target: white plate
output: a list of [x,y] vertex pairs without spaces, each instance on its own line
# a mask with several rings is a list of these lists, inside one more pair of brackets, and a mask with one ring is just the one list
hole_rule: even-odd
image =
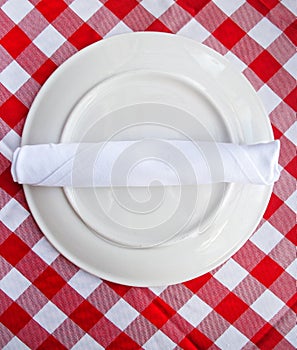
[[[48,80],[41,89],[30,110],[23,133],[22,144],[84,141],[93,142],[110,139],[139,139],[144,137],[183,138],[249,143],[268,141],[273,139],[270,123],[255,92],[243,75],[234,71],[224,58],[212,50],[189,39],[162,33],[132,33],[111,38],[92,45],[67,60]],[[233,184],[229,185],[218,184],[214,186],[207,186],[155,189],[150,193],[153,199],[163,196],[157,209],[140,215],[138,204],[136,212],[125,207],[129,194],[123,187],[116,193],[111,189],[73,189],[45,188],[24,186],[26,198],[33,215],[45,235],[62,254],[78,266],[102,278],[124,284],[138,286],[152,286],[178,283],[198,276],[221,264],[244,244],[261,219],[271,194],[272,186],[246,185]],[[138,202],[147,200],[144,189],[136,189],[132,194]],[[142,249],[131,248],[156,245],[167,241],[164,245]],[[193,198],[199,198],[193,207]]]

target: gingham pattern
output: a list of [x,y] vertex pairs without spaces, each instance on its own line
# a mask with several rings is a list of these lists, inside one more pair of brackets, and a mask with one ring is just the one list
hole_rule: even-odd
[[[210,349],[294,349],[297,345],[295,322],[296,234],[294,230],[296,219],[296,148],[297,125],[295,120],[297,59],[294,55],[297,36],[295,18],[297,10],[295,0],[217,0],[213,1],[203,0],[106,0],[31,0],[0,0],[0,100],[1,131],[0,152],[0,248],[1,256],[0,347],[6,349]],[[18,144],[27,113],[34,98],[47,77],[70,56],[91,43],[118,33],[143,30],[171,32],[190,37],[213,48],[233,62],[237,69],[243,72],[257,91],[269,114],[275,135],[281,142],[280,163],[283,169],[280,180],[276,184],[267,210],[257,230],[243,248],[221,267],[199,278],[176,286],[152,288],[132,288],[103,281],[80,270],[60,255],[47,241],[40,231],[29,212],[21,186],[13,184],[10,173],[10,162],[12,151]]]

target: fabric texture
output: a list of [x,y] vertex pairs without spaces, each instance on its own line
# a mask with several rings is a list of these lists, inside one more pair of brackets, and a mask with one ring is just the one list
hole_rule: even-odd
[[[164,140],[152,139],[150,140],[126,141],[113,141],[96,143],[47,144],[22,146],[16,149],[13,155],[11,170],[14,181],[23,184],[28,184],[37,186],[68,187],[94,187],[127,186],[134,187],[191,185],[224,182],[251,183],[256,184],[269,185],[278,180],[280,174],[278,166],[279,150],[279,141],[250,145],[238,145],[230,143],[200,142],[180,140]],[[184,171],[187,165],[192,171]],[[173,168],[169,166],[174,158]]]
[[[1,0],[0,5],[0,198],[0,271],[1,275],[0,308],[0,347],[6,349],[237,349],[293,349],[297,348],[296,325],[296,247],[296,110],[296,5],[294,1],[234,0],[158,0],[101,0]],[[263,102],[272,124],[275,137],[281,144],[279,163],[282,169],[280,178],[275,184],[268,207],[259,225],[247,243],[223,265],[196,279],[170,287],[134,288],[104,281],[81,270],[67,260],[51,246],[32,218],[21,186],[13,182],[10,169],[13,152],[19,146],[23,127],[29,109],[35,96],[50,74],[68,58],[89,44],[116,34],[132,31],[162,31],[187,36],[212,48],[230,60],[248,79]]]

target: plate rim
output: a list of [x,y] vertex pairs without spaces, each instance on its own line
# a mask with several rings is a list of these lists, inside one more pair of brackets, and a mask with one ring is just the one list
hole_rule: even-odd
[[[57,241],[48,228],[46,222],[43,217],[39,215],[39,211],[34,202],[34,195],[31,190],[31,186],[23,185],[25,196],[32,214],[42,232],[55,248],[66,258],[79,267],[101,278],[117,283],[133,286],[146,287],[160,285],[164,283],[156,284],[155,281],[149,282],[145,278],[137,281],[118,276],[114,277],[115,275],[100,271],[100,276],[97,271],[88,264],[82,261],[80,257],[74,256],[62,245]],[[62,74],[67,64],[68,65],[80,55],[85,54],[94,47],[104,45],[105,40],[115,40],[115,39],[141,35],[150,36],[156,35],[166,37],[178,37],[174,34],[154,32],[138,32],[136,33],[131,33],[118,35],[107,39],[102,40],[89,46],[78,52],[65,61],[49,78],[41,88],[34,101],[28,113],[23,131],[21,145],[26,144],[26,139],[30,129],[30,125],[34,117],[35,110],[38,106],[39,101],[44,97],[47,88],[54,80],[58,74]],[[216,261],[199,270],[199,273],[194,276],[182,278],[177,278],[173,281],[166,281],[165,284],[176,284],[199,276],[215,268],[224,262],[229,258],[243,246],[258,225],[265,211],[271,196],[273,185],[265,187],[265,201],[263,201],[263,209],[248,236],[244,236],[230,251],[228,251]],[[183,40],[187,40],[192,42],[196,45],[201,45],[207,51],[226,61],[226,65],[228,62],[224,57],[210,48],[191,39],[182,37]],[[268,133],[270,130],[270,140],[273,140],[272,128],[265,111],[266,119],[266,126]],[[236,71],[236,74],[243,76],[246,82],[251,86],[250,82],[246,79],[242,73]],[[264,111],[264,108],[259,98],[257,98]],[[251,89],[255,95],[254,89]]]

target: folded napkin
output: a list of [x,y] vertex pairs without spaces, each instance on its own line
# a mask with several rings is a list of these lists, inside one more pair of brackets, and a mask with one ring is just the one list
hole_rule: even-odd
[[279,178],[278,158],[280,145],[278,141],[248,145],[239,145],[230,143],[198,142],[178,140],[155,140],[146,139],[138,141],[114,141],[95,143],[46,144],[20,146],[14,153],[11,171],[15,182],[37,186],[49,186],[62,187],[66,186],[79,187],[134,186],[155,186],[162,185],[166,186],[204,184],[223,182],[232,182],[270,185]]

